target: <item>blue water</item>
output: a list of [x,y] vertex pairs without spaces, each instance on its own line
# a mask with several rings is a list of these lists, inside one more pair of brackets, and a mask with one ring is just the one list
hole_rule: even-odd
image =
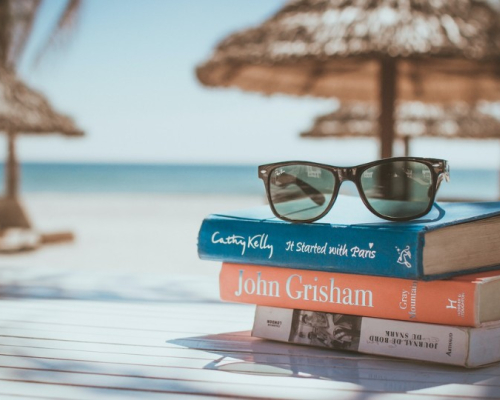
[[[54,163],[23,163],[21,167],[21,192],[29,193],[34,192],[54,192],[99,193],[109,192],[116,193],[225,193],[248,194],[260,193],[263,187],[261,182],[257,177],[257,166],[180,165],[154,164],[86,164]],[[0,181],[3,185],[3,166],[0,166]]]
[[[249,195],[247,194],[264,195],[263,183],[257,178],[257,165],[232,166],[222,165],[122,164],[38,163],[23,163],[21,167],[21,193],[42,192],[71,193],[189,193],[204,194],[209,193]],[[451,182],[441,184],[440,197],[493,200],[499,198],[499,172],[495,170],[477,170],[453,169],[451,173]],[[3,166],[0,164],[0,182],[3,188]],[[344,192],[351,192],[355,191],[352,185],[346,185]]]

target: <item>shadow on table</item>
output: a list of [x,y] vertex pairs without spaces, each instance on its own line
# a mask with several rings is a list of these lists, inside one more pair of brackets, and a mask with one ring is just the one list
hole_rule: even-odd
[[[0,271],[0,298],[17,298],[64,299],[106,301],[175,302],[181,301],[185,303],[219,303],[218,284],[218,275],[201,277],[186,275],[172,276],[168,274],[158,274],[132,273],[112,271],[77,271],[61,268],[45,269],[9,267],[2,267]],[[213,282],[209,282],[210,278]]]
[[353,383],[362,386],[367,390],[378,392],[405,392],[453,384],[483,384],[482,396],[498,395],[498,387],[488,385],[487,380],[495,380],[500,371],[500,366],[494,365],[477,369],[469,369],[423,362],[402,360],[388,357],[366,355],[354,352],[329,350],[312,347],[289,344],[253,338],[248,331],[177,339],[167,342],[188,348],[216,354],[219,358],[207,364],[204,368],[241,374],[294,377],[308,379],[326,380]]

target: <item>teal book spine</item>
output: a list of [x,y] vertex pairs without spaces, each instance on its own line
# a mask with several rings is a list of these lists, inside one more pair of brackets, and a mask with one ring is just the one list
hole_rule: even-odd
[[198,253],[200,258],[209,260],[266,265],[302,269],[408,278],[418,278],[422,276],[422,248],[424,237],[418,231],[408,231],[404,232],[385,229],[368,229],[361,227],[353,227],[333,228],[325,224],[300,224],[266,223],[254,220],[233,219],[220,216],[211,216],[202,223],[198,240]]
[[[500,247],[500,218],[493,218],[500,216],[500,202],[453,202],[436,205],[428,215],[416,220],[405,222],[391,222],[382,220],[370,213],[358,199],[340,195],[331,212],[324,219],[311,223],[291,223],[277,219],[267,206],[206,216],[201,226],[198,238],[198,254],[201,259],[237,263],[265,265],[299,269],[429,280],[445,278],[467,273],[500,268],[500,254],[496,255],[494,249]],[[455,230],[445,230],[445,228],[458,228],[459,236],[451,234]],[[445,268],[435,268],[442,261],[447,263]],[[466,230],[457,226],[467,224]]]

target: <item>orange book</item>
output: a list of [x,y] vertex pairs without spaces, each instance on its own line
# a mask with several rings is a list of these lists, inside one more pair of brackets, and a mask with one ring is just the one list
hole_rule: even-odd
[[246,303],[266,306],[346,314],[409,321],[476,327],[485,322],[500,320],[500,271],[492,271],[460,276],[445,280],[431,281],[413,280],[365,275],[359,275],[244,264],[223,263],[220,275],[220,295],[222,300],[233,302]]

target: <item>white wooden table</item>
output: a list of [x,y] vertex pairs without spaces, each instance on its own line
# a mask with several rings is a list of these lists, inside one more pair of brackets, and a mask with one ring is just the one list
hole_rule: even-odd
[[500,365],[472,370],[282,344],[250,338],[249,332],[252,324],[254,307],[218,302],[216,277],[185,277],[76,274],[61,270],[43,271],[4,268],[0,272],[0,399],[163,399],[242,398],[263,399],[464,399],[500,399]]

